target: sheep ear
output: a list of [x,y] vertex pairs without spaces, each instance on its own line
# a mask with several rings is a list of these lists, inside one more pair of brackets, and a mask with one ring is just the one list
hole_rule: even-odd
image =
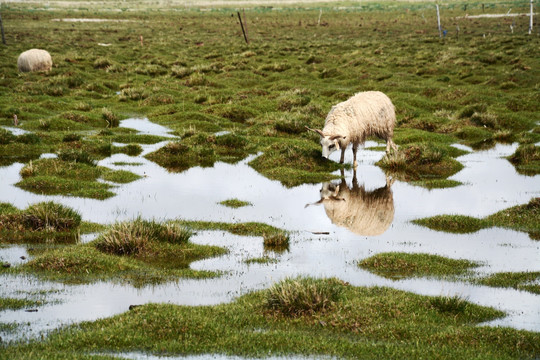
[[322,137],[324,137],[325,136],[321,130],[317,129],[312,129],[306,126],[305,127],[308,131],[312,131],[317,133]]

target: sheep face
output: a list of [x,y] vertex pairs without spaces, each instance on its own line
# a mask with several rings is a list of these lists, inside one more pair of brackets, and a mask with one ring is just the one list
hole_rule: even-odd
[[337,150],[341,149],[340,141],[345,139],[345,137],[339,136],[332,136],[326,135],[328,136],[321,136],[320,142],[322,147],[322,155],[324,158],[328,158],[331,153]]
[[329,199],[337,197],[339,193],[340,186],[332,183],[327,182],[329,183],[323,183],[320,193],[321,200]]

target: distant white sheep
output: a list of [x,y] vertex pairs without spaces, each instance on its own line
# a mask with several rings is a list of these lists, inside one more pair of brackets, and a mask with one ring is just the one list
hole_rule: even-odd
[[354,159],[354,166],[357,167],[356,155],[359,145],[364,144],[366,139],[370,136],[376,136],[386,141],[386,152],[389,153],[391,149],[397,150],[397,146],[393,142],[393,132],[396,120],[394,106],[389,98],[381,92],[377,91],[369,91],[355,94],[353,97],[332,107],[326,118],[323,130],[306,128],[317,133],[321,136],[322,156],[326,158],[334,151],[341,149],[341,154],[340,163],[344,163],[344,156],[347,146],[352,143],[352,147]]
[[46,50],[36,49],[30,49],[20,54],[18,59],[17,64],[19,71],[24,72],[43,71],[47,71],[51,70],[52,66],[52,59],[50,54]]

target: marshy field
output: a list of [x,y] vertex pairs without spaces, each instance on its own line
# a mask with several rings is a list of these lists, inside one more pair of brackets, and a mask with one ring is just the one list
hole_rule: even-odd
[[[530,359],[540,358],[540,27],[530,28],[530,1],[202,1],[20,1],[0,2],[5,44],[0,43],[0,359],[435,359]],[[329,108],[361,91],[384,91],[396,106],[397,122],[393,138],[399,149],[386,155],[384,141],[371,137],[358,152],[358,168],[353,169],[350,149],[341,165],[338,152],[322,159],[319,137],[305,128],[322,128]],[[18,72],[18,55],[32,48],[48,50],[54,62],[50,71]],[[441,28],[436,25],[438,3]]]

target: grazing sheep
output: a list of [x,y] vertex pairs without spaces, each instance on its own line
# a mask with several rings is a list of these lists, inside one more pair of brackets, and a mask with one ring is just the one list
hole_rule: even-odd
[[326,158],[334,151],[341,149],[341,154],[340,163],[344,163],[344,157],[345,151],[350,142],[354,145],[352,147],[354,158],[354,166],[357,167],[356,155],[359,144],[364,144],[367,137],[372,136],[376,136],[386,141],[386,152],[389,153],[391,148],[395,150],[398,149],[392,140],[394,127],[396,120],[394,107],[391,101],[386,95],[381,92],[375,91],[359,92],[349,99],[332,107],[326,118],[323,130],[306,128],[309,130],[316,132],[321,136],[322,156]]
[[47,71],[51,70],[52,66],[52,59],[50,55],[47,51],[39,49],[31,49],[20,54],[18,59],[17,64],[19,71],[24,72],[43,71]]
[[366,191],[363,185],[359,187],[355,172],[351,189],[343,178],[340,184],[328,183],[324,183],[320,191],[321,199],[316,204],[323,204],[327,215],[334,225],[344,227],[357,234],[365,236],[375,236],[380,235],[386,231],[393,221],[394,215],[394,208],[393,195],[391,187],[394,180],[387,179],[386,186],[382,187],[370,192]]

